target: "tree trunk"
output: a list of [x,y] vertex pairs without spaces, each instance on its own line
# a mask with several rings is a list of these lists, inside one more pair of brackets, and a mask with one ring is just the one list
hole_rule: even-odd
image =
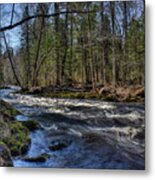
[[87,3],[88,13],[88,37],[89,35],[88,39],[88,43],[90,50],[90,58],[89,56],[90,60],[90,64],[91,74],[92,86],[92,90],[95,91],[96,87],[95,75],[95,71],[94,67],[95,67],[93,54],[92,43],[92,31],[91,33],[92,29],[91,24],[91,20],[89,12],[90,2]]
[[[65,18],[65,32],[63,32],[64,34],[64,42],[65,40],[64,47],[65,45],[64,49],[65,47],[64,52],[64,53],[61,66],[61,82],[62,80],[61,84],[64,84],[64,81],[65,77],[64,79],[65,73],[64,72],[66,59],[67,55],[68,45],[68,13],[66,13]],[[68,11],[68,3],[66,3],[66,11]]]
[[[55,44],[56,48],[56,85],[60,85],[60,61],[59,46],[59,15],[55,16],[55,26],[56,40],[56,46]],[[54,9],[55,13],[59,13],[59,3],[55,2],[54,5]]]
[[32,86],[36,86],[37,84],[38,79],[37,81],[38,78],[36,74],[36,72],[38,64],[40,52],[40,48],[42,39],[43,32],[44,18],[41,18],[41,23],[40,28],[38,41],[37,46],[36,55],[34,64],[33,69],[34,73],[33,71],[33,79]]
[[112,31],[112,84],[115,88],[116,82],[116,66],[115,51],[115,2],[113,1],[114,2],[110,2],[110,7],[111,17]]
[[106,69],[105,65],[106,67],[105,58],[105,45],[104,34],[105,36],[104,28],[106,25],[104,21],[104,2],[102,2],[100,3],[101,9],[102,10],[100,14],[101,18],[101,36],[103,39],[101,45],[102,43],[102,51],[101,55],[102,61],[102,70],[101,68],[102,80],[104,86],[106,83]]
[[[126,62],[128,62],[128,57],[127,42],[127,30],[128,26],[127,13],[127,2],[124,1],[123,4],[123,14],[124,16],[123,21],[123,25],[124,37],[123,42],[124,58],[125,63],[127,64]],[[129,76],[129,69],[128,65],[127,65],[126,65],[124,71],[124,81],[128,82],[130,77]]]
[[4,41],[6,48],[8,56],[11,66],[14,76],[18,86],[20,86],[23,90],[22,84],[21,84],[16,72],[13,62],[11,54],[9,50],[9,49],[6,38],[4,31],[3,33]]
[[[30,88],[28,87],[32,84],[30,84],[31,78],[31,72],[30,57],[30,50],[29,35],[29,22],[26,22],[26,55],[25,53],[26,59],[26,67],[27,65],[26,70],[26,88]],[[29,4],[27,4],[26,7],[25,11],[26,9],[26,15],[28,18],[29,14]]]
[[72,71],[73,57],[73,16],[71,13],[71,15],[70,19],[71,17],[70,22],[71,23],[70,26],[71,26],[70,29],[70,57],[69,70],[69,77],[72,81]]
[[[2,56],[2,36],[1,35],[3,34],[0,33],[0,85],[3,85],[4,83],[3,71],[3,67],[2,58],[1,60]],[[0,3],[0,29],[1,27],[1,16],[2,18],[1,13],[1,8],[2,8]]]

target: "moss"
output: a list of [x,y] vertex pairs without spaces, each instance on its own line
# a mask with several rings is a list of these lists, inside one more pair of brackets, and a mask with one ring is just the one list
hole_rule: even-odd
[[25,143],[26,144],[21,145],[20,150],[20,155],[25,155],[28,151],[30,142],[32,141],[29,139],[29,142]]
[[26,127],[22,127],[24,126],[19,122],[12,122],[10,128],[11,126],[11,132],[14,134],[18,133],[17,134],[20,132],[26,131],[28,130],[24,128]]
[[94,93],[85,93],[85,99],[100,99],[100,96],[98,94]]
[[125,101],[128,102],[143,102],[144,100],[144,99],[138,96],[130,96],[126,98]]
[[44,96],[52,98],[64,98],[79,99],[97,99],[95,98],[99,99],[99,97],[96,93],[88,92],[50,92],[52,93],[48,93],[44,94]]
[[21,148],[25,145],[28,146],[30,142],[30,140],[28,136],[28,132],[29,132],[27,128],[22,125],[22,123],[18,122],[12,122],[10,125],[11,133],[11,137],[6,138],[4,141],[10,150],[13,157],[14,156],[20,155]]
[[59,98],[76,99],[94,99],[107,101],[114,102],[143,102],[144,100],[145,99],[137,96],[128,96],[130,97],[123,98],[114,93],[110,94],[111,93],[104,95],[106,94],[100,95],[98,93],[92,92],[63,92],[59,91],[61,92],[53,92],[41,94],[41,96],[46,97],[55,98]]
[[18,156],[20,154],[19,151],[19,147],[16,145],[10,145],[12,146],[8,148],[10,148],[11,155],[14,156]]
[[25,121],[21,123],[29,130],[32,131],[37,129],[41,127],[40,126],[39,123],[33,120],[27,120],[29,121]]
[[10,167],[11,166],[12,168],[13,164],[11,158],[10,150],[8,148],[4,143],[0,141],[0,167],[7,167],[5,166]]
[[5,123],[0,120],[0,131],[2,127],[3,129],[5,125],[6,127],[6,123]]
[[111,102],[116,101],[114,102],[118,101],[118,99],[114,94],[113,96],[112,94],[105,97],[106,102],[107,101],[113,101]]
[[6,144],[2,141],[0,141],[0,145],[4,145]]
[[4,141],[3,140],[11,135],[9,124],[8,122],[4,122],[3,119],[0,119],[0,141]]
[[[115,88],[110,85],[102,88],[98,87],[100,88],[97,87],[95,92],[91,92],[93,91],[89,88],[85,88],[86,91],[83,91],[83,88],[79,89],[77,89],[73,87],[74,91],[74,92],[69,89],[71,88],[65,87],[59,87],[55,86],[45,87],[40,87],[29,89],[24,89],[20,90],[20,93],[23,94],[31,94],[39,96],[54,98],[63,98],[82,99],[98,99],[106,101],[119,102],[144,102],[145,94],[145,92],[144,87],[133,87],[131,86],[127,87],[123,86],[125,87],[116,86]],[[81,93],[80,91],[81,89]]]
[[20,114],[17,110],[11,107],[11,105],[1,100],[0,101],[0,139],[1,143],[4,143],[8,147],[10,151],[12,156],[15,156],[20,155],[21,151],[26,151],[26,147],[28,147],[30,143],[30,138],[28,137],[29,133],[29,130],[20,122],[16,122],[14,116],[17,116],[15,115]]
[[20,112],[14,108],[8,103],[1,100],[0,101],[0,113],[2,113],[8,116],[15,116],[19,114],[20,114]]

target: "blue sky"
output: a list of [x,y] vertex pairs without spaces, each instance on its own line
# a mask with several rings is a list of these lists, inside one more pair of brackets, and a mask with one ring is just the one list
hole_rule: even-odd
[[[7,38],[8,43],[12,48],[13,46],[15,50],[16,49],[18,48],[20,44],[19,41],[20,43],[19,39],[20,27],[17,27],[11,30],[6,31],[5,33]],[[1,24],[2,28],[4,26],[10,25],[11,17],[12,4],[2,4],[1,7],[1,14],[2,18],[1,20]],[[19,15],[21,14],[20,11],[19,5],[21,4],[16,4],[16,10],[19,14]],[[17,19],[17,14],[16,15],[15,13],[13,22],[14,24],[15,20],[16,22],[19,17]]]

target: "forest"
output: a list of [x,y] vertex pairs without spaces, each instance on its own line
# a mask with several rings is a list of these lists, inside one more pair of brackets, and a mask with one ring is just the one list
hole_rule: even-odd
[[145,54],[145,15],[145,4],[144,0],[137,1],[81,2],[61,2],[22,4],[0,4],[0,85],[4,86],[8,84],[15,84],[28,91],[37,87],[58,87],[61,91],[70,87],[87,90],[100,94],[104,91],[110,91],[119,87],[125,87],[119,91],[126,91],[127,87],[131,87],[131,94],[137,90],[144,96],[144,88]]
[[64,2],[36,3],[20,3],[0,4],[0,166],[26,167],[71,168],[104,169],[145,170],[145,54],[145,0],[134,0],[136,1]]

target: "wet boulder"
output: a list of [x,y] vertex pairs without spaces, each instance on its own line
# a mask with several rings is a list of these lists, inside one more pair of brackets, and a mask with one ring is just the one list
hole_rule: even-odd
[[31,140],[29,138],[29,142],[28,142],[24,144],[20,147],[20,155],[24,155],[28,152],[30,143],[31,143]]
[[28,130],[33,131],[40,128],[40,124],[36,121],[32,120],[27,120],[29,121],[23,121],[22,123]]
[[22,160],[29,162],[41,162],[39,163],[47,162],[45,161],[51,157],[51,156],[47,154],[41,154],[41,155],[34,157],[27,157],[27,156],[22,158]]

